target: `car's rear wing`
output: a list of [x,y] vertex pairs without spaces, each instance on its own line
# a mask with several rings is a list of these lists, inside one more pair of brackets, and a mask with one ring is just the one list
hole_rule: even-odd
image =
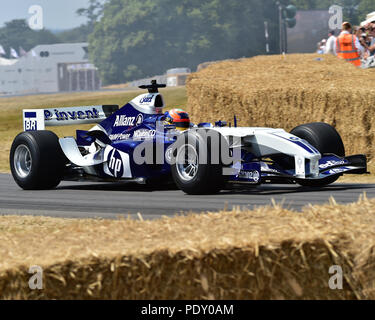
[[23,110],[23,121],[24,131],[30,131],[45,130],[45,127],[50,126],[59,126],[83,124],[98,123],[105,119],[118,110],[120,106],[114,105],[104,105],[100,106],[92,106],[70,107],[63,108],[41,109],[27,109]]

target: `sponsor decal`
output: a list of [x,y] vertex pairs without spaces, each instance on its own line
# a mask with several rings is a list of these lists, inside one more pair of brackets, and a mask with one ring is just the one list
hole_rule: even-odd
[[129,154],[123,152],[108,145],[104,151],[104,156],[105,162],[103,165],[104,173],[115,178],[131,178],[132,176],[130,165],[130,159]]
[[154,95],[150,95],[146,96],[140,99],[140,104],[146,104],[151,103],[154,97]]
[[266,169],[263,170],[270,173],[279,173],[279,171],[275,169],[269,167]]
[[337,174],[345,172],[349,170],[348,168],[337,168],[329,170],[329,174]]
[[26,112],[24,116],[25,117],[24,121],[25,121],[24,125],[25,131],[34,131],[38,130],[37,127],[37,116],[36,112]]
[[267,172],[275,173],[279,173],[279,171],[275,169],[268,166],[269,165],[263,162],[261,162],[261,170]]
[[109,135],[110,140],[114,141],[119,140],[126,140],[130,138],[131,134],[127,134],[119,133],[120,134],[115,134]]
[[59,111],[58,109],[50,110],[44,110],[44,113],[45,121],[50,121],[55,119],[58,121],[80,120],[94,119],[98,119],[99,117],[99,111],[95,108],[91,108],[86,110],[81,110],[75,111],[77,110],[67,111]]
[[128,117],[124,115],[117,115],[116,118],[114,125],[114,127],[128,127],[136,125],[134,124],[137,117]]
[[141,129],[136,131],[135,131],[133,135],[133,139],[153,139],[153,136],[154,138],[156,134],[156,130]]
[[323,164],[320,164],[319,167],[321,169],[326,169],[330,167],[341,165],[344,165],[345,163],[345,161],[344,160],[338,161],[331,161],[331,160]]
[[42,109],[27,109],[23,110],[23,127],[24,131],[31,131],[44,130],[45,128],[44,114],[44,110]]
[[244,179],[251,180],[255,182],[256,183],[258,183],[260,179],[260,176],[259,171],[256,170],[252,171],[241,170],[238,176],[239,178]]
[[124,170],[122,159],[120,153],[115,149],[114,149],[109,153],[108,158],[108,167],[109,171],[114,177],[118,178],[123,176]]

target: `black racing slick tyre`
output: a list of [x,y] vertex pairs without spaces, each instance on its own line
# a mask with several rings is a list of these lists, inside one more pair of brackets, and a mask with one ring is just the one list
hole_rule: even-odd
[[57,136],[53,132],[47,131],[32,131],[21,133],[16,137],[12,145],[10,153],[10,165],[13,178],[20,187],[25,190],[43,190],[55,188],[61,181],[67,160],[61,149]]
[[[339,134],[334,127],[328,124],[319,122],[315,123],[306,124],[296,127],[290,133],[300,138],[306,140],[310,144],[316,148],[322,155],[327,154],[333,154],[340,157],[345,157],[345,150],[343,142]],[[311,181],[299,181],[298,183],[303,186],[316,187],[322,187],[334,183],[339,177],[335,176],[323,180]]]
[[[216,145],[217,141],[214,142],[212,138],[207,138],[207,131],[189,131],[182,134],[173,146],[173,162],[171,165],[172,178],[179,189],[190,195],[196,195],[215,194],[220,192],[225,186],[228,176],[223,174],[223,165],[221,160],[216,157],[220,153],[222,148],[226,148],[229,153],[229,148],[225,139],[220,136],[219,139],[221,141],[219,145]],[[215,156],[212,152],[215,151]]]

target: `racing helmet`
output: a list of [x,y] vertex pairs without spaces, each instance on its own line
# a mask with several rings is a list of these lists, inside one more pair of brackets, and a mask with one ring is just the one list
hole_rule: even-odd
[[175,125],[177,130],[183,131],[187,130],[190,126],[190,120],[189,116],[187,112],[181,109],[173,109],[165,113],[165,119],[166,123]]

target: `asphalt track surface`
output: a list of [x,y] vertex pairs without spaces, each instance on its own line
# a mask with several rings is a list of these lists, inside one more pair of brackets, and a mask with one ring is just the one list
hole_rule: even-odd
[[284,207],[299,211],[308,204],[323,204],[328,202],[331,195],[339,203],[349,203],[357,201],[360,196],[366,192],[368,198],[375,198],[375,184],[335,184],[322,189],[305,188],[294,185],[264,185],[253,188],[222,191],[219,195],[207,196],[188,196],[181,191],[170,187],[158,188],[149,188],[141,185],[127,184],[62,182],[57,189],[46,191],[25,191],[20,189],[9,174],[0,174],[0,215],[39,215],[55,217],[76,218],[106,218],[111,219],[130,216],[138,219],[140,212],[143,219],[154,219],[163,216],[171,216],[193,212],[214,212],[226,208],[230,209],[234,207],[247,208],[272,204],[272,199],[278,203],[283,203]]

